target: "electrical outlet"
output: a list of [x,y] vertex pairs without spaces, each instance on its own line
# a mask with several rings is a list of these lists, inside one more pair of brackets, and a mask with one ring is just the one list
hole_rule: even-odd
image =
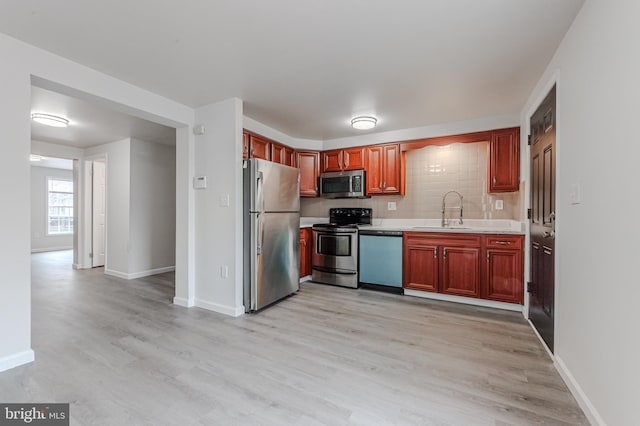
[[395,211],[397,209],[396,202],[388,202],[387,205],[387,209],[390,211]]
[[230,205],[230,195],[228,194],[222,194],[220,197],[220,206],[227,207],[231,206]]
[[503,210],[504,207],[503,200],[496,200],[495,203],[495,209],[498,210]]
[[220,274],[223,279],[227,279],[229,275],[229,269],[227,265],[224,265],[220,266]]

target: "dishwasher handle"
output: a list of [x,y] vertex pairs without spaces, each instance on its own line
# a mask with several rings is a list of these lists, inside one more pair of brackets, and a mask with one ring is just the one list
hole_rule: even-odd
[[400,231],[388,230],[368,230],[360,228],[359,230],[359,234],[362,235],[384,236],[389,236],[402,237],[404,232]]

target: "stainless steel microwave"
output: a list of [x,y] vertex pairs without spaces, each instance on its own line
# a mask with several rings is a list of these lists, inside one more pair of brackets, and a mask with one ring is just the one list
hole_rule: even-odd
[[320,196],[327,198],[366,198],[366,189],[365,172],[362,168],[358,170],[354,170],[339,172],[326,172],[321,174],[320,179]]

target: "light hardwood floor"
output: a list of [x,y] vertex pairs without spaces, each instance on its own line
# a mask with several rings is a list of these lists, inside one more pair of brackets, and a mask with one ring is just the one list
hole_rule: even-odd
[[588,424],[533,332],[519,314],[360,290],[345,289],[310,283],[303,284],[299,293],[256,315],[232,318],[196,308],[186,309],[172,305],[173,274],[165,274],[129,281],[103,275],[102,270],[72,271],[69,251],[33,254],[32,281],[34,363],[0,374],[0,402],[71,402],[71,424],[88,425],[245,425],[389,425],[469,425]]

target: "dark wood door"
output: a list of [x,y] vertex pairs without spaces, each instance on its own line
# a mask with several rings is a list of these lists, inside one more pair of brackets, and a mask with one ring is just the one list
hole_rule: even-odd
[[366,191],[368,195],[373,194],[379,194],[383,193],[383,186],[382,188],[383,180],[383,158],[384,154],[382,146],[368,146],[366,149]]
[[555,286],[554,282],[555,246],[555,151],[556,129],[556,90],[555,85],[540,106],[533,115],[530,122],[531,138],[530,160],[531,164],[531,216],[530,223],[531,259],[531,278],[528,288],[530,294],[529,317],[535,327],[552,352],[554,348],[554,298]]
[[401,184],[400,179],[400,147],[396,143],[391,145],[385,145],[383,148],[383,193],[400,193]]

